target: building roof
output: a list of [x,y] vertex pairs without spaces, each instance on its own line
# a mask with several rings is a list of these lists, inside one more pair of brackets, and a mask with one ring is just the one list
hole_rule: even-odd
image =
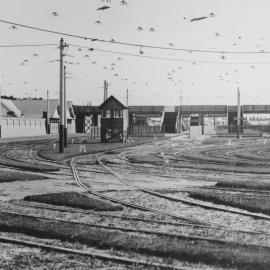
[[164,106],[129,106],[129,113],[130,113],[138,115],[145,115],[150,117],[161,116],[163,112],[164,108]]
[[113,96],[112,95],[102,103],[99,107],[101,109],[127,109],[127,107],[125,106],[118,100]]
[[0,99],[1,103],[7,110],[7,111],[14,112],[14,116],[19,117],[21,116],[21,112],[19,108],[15,105],[14,100],[4,99]]
[[[24,117],[29,118],[43,118],[43,112],[46,111],[47,111],[47,100],[36,100],[26,99],[24,100],[14,100],[14,102],[16,105],[21,111]],[[54,117],[55,112],[57,109],[58,104],[58,100],[56,99],[52,99],[50,100],[49,101],[49,107],[50,113],[49,117]]]
[[101,111],[99,107],[97,106],[87,106],[77,105],[73,105],[73,109],[76,116],[79,117],[83,116],[88,115],[88,116],[94,114],[101,114]]

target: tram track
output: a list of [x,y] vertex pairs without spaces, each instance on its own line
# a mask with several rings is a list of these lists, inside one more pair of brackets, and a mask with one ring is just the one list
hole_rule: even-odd
[[[90,191],[90,193],[95,195],[101,198],[109,200],[114,202],[119,203],[125,206],[145,211],[149,211],[156,212],[156,209],[153,209],[145,207],[142,208],[140,205],[132,204],[125,202],[97,192],[81,183],[80,179],[78,184],[77,180],[78,174],[76,174],[76,170],[73,166],[76,166],[71,161],[71,166],[72,166],[75,174],[75,179],[76,183],[80,186],[85,190]],[[213,228],[221,230],[223,229],[226,230],[246,233],[262,233],[260,232],[253,232],[242,230],[234,230],[218,224],[210,222],[206,223],[205,222],[201,220],[187,219],[186,217],[177,215],[172,215],[166,212],[165,213],[158,210],[157,214],[161,213],[172,217],[181,218],[182,220],[186,220],[192,223],[197,223],[199,222],[201,227],[209,228]],[[263,215],[254,215],[251,213],[247,213],[247,216],[250,216],[258,218],[258,216],[263,217],[265,216]],[[236,213],[238,214],[242,214],[244,212],[240,211]],[[163,197],[162,194],[159,193],[160,197]],[[267,215],[266,217],[267,220],[270,219]]]
[[[224,228],[216,227],[194,223],[191,223],[186,220],[183,222],[150,218],[140,217],[132,215],[125,214],[121,216],[113,214],[106,214],[95,211],[84,210],[80,209],[69,208],[58,206],[50,206],[38,203],[31,202],[31,204],[20,201],[21,202],[11,202],[12,205],[23,206],[23,207],[32,208],[33,210],[37,209],[53,211],[61,212],[66,213],[70,213],[88,215],[92,215],[101,218],[106,218],[119,220],[132,221],[130,222],[136,221],[150,224],[159,225],[167,225],[175,227],[190,227],[196,229],[204,229],[208,230],[230,232],[239,234],[258,235],[270,236],[270,233],[262,231],[254,231],[242,230],[230,228]],[[116,228],[115,226],[111,228]]]
[[75,255],[82,256],[90,257],[94,259],[98,259],[117,263],[134,266],[141,266],[158,269],[178,270],[182,270],[187,269],[182,267],[174,266],[162,263],[151,262],[144,260],[132,259],[128,257],[111,255],[109,254],[98,252],[79,250],[81,249],[63,247],[58,245],[44,244],[39,242],[29,241],[8,237],[4,237],[0,236],[0,242],[3,243],[13,244],[28,247],[42,249],[51,252],[53,251],[58,253],[71,254]]
[[151,195],[155,196],[172,201],[179,202],[193,206],[201,207],[206,209],[222,211],[231,213],[236,214],[238,214],[250,217],[263,219],[270,220],[270,216],[260,214],[243,212],[243,211],[236,209],[235,210],[223,208],[221,207],[208,205],[204,203],[196,202],[189,200],[176,198],[171,196],[167,195],[148,189],[140,187],[131,183],[116,173],[110,168],[104,164],[98,156],[96,156],[98,162],[104,169],[108,171],[117,179],[124,184],[135,188],[141,191]]
[[[16,224],[16,232],[25,233],[35,237],[41,234],[46,238],[63,240],[71,240],[70,246],[73,241],[79,241],[79,243],[85,243],[83,233],[77,232],[75,234],[71,233],[78,228],[89,234],[90,238],[87,242],[92,247],[91,237],[92,233],[97,232],[102,235],[103,231],[107,234],[111,231],[110,235],[114,235],[113,231],[120,233],[130,234],[127,236],[127,240],[135,234],[138,240],[141,236],[144,239],[153,239],[151,238],[145,238],[145,235],[154,236],[154,239],[159,239],[165,241],[179,241],[179,243],[189,241],[192,243],[209,243],[208,245],[213,247],[217,245],[226,248],[232,247],[238,249],[253,252],[258,249],[266,253],[270,253],[270,247],[269,245],[249,243],[240,243],[235,241],[231,241],[212,238],[172,233],[162,232],[154,230],[138,229],[115,226],[104,226],[96,224],[91,224],[77,220],[68,220],[61,218],[51,218],[38,215],[39,216],[34,215],[18,213],[18,209],[15,213],[9,210],[7,211],[0,210],[1,219],[0,221],[2,230],[6,231],[15,232],[11,224],[11,218]],[[26,246],[28,241],[17,239],[20,242],[12,242],[12,238],[10,243],[15,244],[20,244]],[[60,228],[65,228],[63,232],[58,236],[55,235],[54,230],[59,231]],[[174,267],[168,268],[165,263],[160,269],[179,269]],[[181,255],[180,258],[175,252],[174,259],[181,259]],[[126,258],[124,255],[119,258],[123,258],[123,263]],[[144,254],[143,249],[138,254]],[[53,251],[55,246],[56,245],[51,245]],[[103,257],[104,252],[100,253]],[[67,228],[71,228],[69,229],[67,235]],[[43,243],[40,240],[38,244]],[[132,251],[136,245],[129,251]],[[121,244],[120,251],[123,247]],[[109,256],[107,260],[111,260]],[[58,229],[55,228],[57,224]],[[106,247],[109,247],[107,243]],[[79,249],[75,249],[75,253],[77,250]],[[18,223],[19,219],[21,222]],[[94,241],[93,244],[96,246]],[[74,250],[72,247],[71,251]]]
[[[28,218],[33,219],[37,219],[50,222],[51,221],[58,222],[62,222],[73,225],[84,225],[90,228],[97,228],[103,230],[112,230],[124,232],[129,233],[135,233],[160,237],[165,237],[175,239],[187,239],[193,241],[198,240],[205,241],[213,243],[226,244],[236,244],[240,246],[253,246],[269,248],[270,252],[270,246],[251,244],[246,244],[238,243],[234,241],[219,239],[211,237],[205,237],[192,235],[188,235],[179,233],[172,233],[160,231],[149,229],[131,228],[131,227],[103,225],[97,224],[92,224],[87,222],[79,221],[68,220],[60,218],[53,218],[41,216],[38,216],[30,214],[25,214],[19,213],[12,211],[6,211],[0,210],[0,214],[11,214],[17,217]],[[2,225],[0,220],[0,224]]]
[[[188,223],[175,222],[163,220],[155,220],[133,217],[118,217],[107,214],[94,213],[97,215],[103,215],[104,218],[108,217],[112,218],[121,219],[123,218],[127,220],[140,221],[167,225],[182,226],[191,226],[201,228],[208,228],[233,232],[234,230],[217,224],[208,222],[206,223],[196,219],[189,219],[179,215],[175,215],[162,211],[142,206],[137,207],[136,204],[131,204],[131,203],[116,199],[96,191],[80,180],[80,178],[88,178],[85,176],[79,176],[79,172],[89,173],[90,172],[112,174],[108,171],[96,170],[89,170],[86,168],[80,168],[75,164],[74,159],[72,159],[69,166],[65,164],[66,169],[71,167],[72,173],[68,176],[73,176],[78,186],[79,186],[86,191],[98,197],[118,203],[131,208],[154,213],[160,215],[166,216],[174,219],[187,221]],[[97,228],[108,230],[116,230],[128,233],[146,234],[175,239],[180,239],[187,236],[190,241],[198,240],[203,241],[216,242],[222,244],[231,244],[232,242],[224,240],[208,237],[201,237],[189,235],[183,235],[174,233],[162,232],[158,232],[154,230],[127,228],[120,226],[102,226],[93,225]],[[75,254],[86,256],[99,258],[95,253],[87,254],[80,254],[80,250],[74,249],[72,247],[71,251],[59,250],[57,246],[52,245],[52,247],[38,247],[47,250],[53,250],[57,252]],[[110,258],[111,255],[106,258],[106,254],[101,254],[101,256],[105,255],[105,257],[99,257],[103,260],[116,261],[120,258],[120,259],[123,264],[132,264],[138,261],[133,259],[131,263],[129,258],[113,256],[118,258]],[[270,235],[265,232],[260,232],[256,231],[252,232],[248,231],[235,230],[236,233],[247,233],[256,235]],[[154,267],[161,269],[183,269],[168,265],[156,264]],[[73,213],[82,213],[86,214],[86,212],[75,209]],[[5,241],[12,243],[13,239],[2,240],[0,236],[0,242]],[[153,266],[153,263],[144,264],[143,260],[141,265],[148,266]],[[27,243],[32,241],[25,241],[20,244],[27,246]],[[257,245],[260,247],[270,248],[269,246]],[[156,191],[151,195],[157,196]],[[123,178],[123,185],[125,181],[130,182]],[[126,258],[130,261],[125,262]],[[49,206],[47,210],[51,210]],[[134,185],[139,189],[141,188]],[[67,212],[65,209],[63,212]],[[236,244],[240,243],[233,242]],[[161,195],[165,195],[160,193],[159,193]],[[31,248],[31,243],[29,245]]]
[[[75,161],[71,160],[70,163],[76,184],[83,189],[100,198],[111,201],[111,202],[118,203],[124,206],[135,209],[139,210],[152,212],[154,213],[172,217],[177,219],[186,220],[188,220],[183,216],[174,214],[152,208],[143,206],[136,204],[128,202],[108,196],[96,191],[93,189],[87,186],[81,182],[74,162]],[[190,221],[201,224],[208,225],[214,225],[214,223],[210,223],[195,219],[187,219]],[[218,224],[215,224],[215,226],[222,227],[224,227]]]

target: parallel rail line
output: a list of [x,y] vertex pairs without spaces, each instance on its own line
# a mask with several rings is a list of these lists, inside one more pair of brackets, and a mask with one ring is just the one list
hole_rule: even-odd
[[98,162],[102,167],[108,171],[121,182],[129,186],[131,186],[143,192],[162,198],[172,201],[179,202],[190,205],[204,208],[206,209],[215,210],[227,212],[235,214],[239,214],[250,217],[263,219],[270,220],[270,216],[265,215],[261,214],[252,213],[248,212],[244,212],[240,210],[236,209],[228,209],[221,207],[216,206],[208,205],[204,203],[196,202],[184,199],[181,199],[170,196],[148,189],[140,187],[131,183],[116,173],[110,168],[104,164],[98,156],[96,156]]
[[263,247],[270,250],[270,246],[264,245],[260,245],[248,243],[239,243],[234,241],[228,240],[224,240],[211,237],[205,237],[192,235],[188,235],[180,233],[172,233],[160,231],[149,229],[143,229],[117,226],[110,226],[106,225],[92,224],[86,222],[80,221],[66,220],[62,218],[53,218],[41,216],[38,216],[30,214],[19,213],[12,211],[6,211],[0,210],[0,213],[5,214],[11,214],[15,216],[29,218],[33,218],[46,221],[53,221],[64,222],[70,224],[80,225],[84,225],[90,228],[95,228],[107,230],[115,230],[123,232],[134,233],[149,235],[154,235],[158,237],[166,237],[174,239],[186,239],[194,241],[198,240],[201,241],[205,241],[214,243],[227,244],[232,244],[236,245],[241,246]]
[[[34,205],[22,202],[16,203],[17,202],[12,202],[12,204],[22,206],[29,207],[35,209],[41,209],[46,210],[63,212],[72,213],[79,213],[88,215],[89,214],[100,217],[105,217],[107,218],[118,219],[135,221],[139,221],[141,222],[158,224],[184,227],[191,227],[198,228],[202,229],[221,230],[227,231],[228,229],[226,228],[215,227],[204,225],[192,223],[183,222],[179,222],[160,220],[147,218],[137,217],[129,215],[120,216],[109,214],[104,214],[99,212],[86,210],[67,208],[59,206],[51,206],[37,205],[35,202]],[[270,234],[262,231],[250,231],[230,229],[228,230],[231,232],[242,233],[246,234],[259,235],[263,235],[270,236]]]
[[98,252],[85,251],[77,249],[69,248],[53,245],[45,244],[38,242],[22,240],[8,237],[0,237],[0,242],[5,243],[20,245],[36,248],[42,249],[48,251],[52,251],[60,253],[68,254],[72,254],[76,255],[89,257],[102,260],[110,261],[126,265],[138,265],[149,267],[154,267],[158,269],[179,270],[183,270],[187,268],[179,267],[161,263],[150,262],[142,260],[132,259],[122,256],[116,256]]

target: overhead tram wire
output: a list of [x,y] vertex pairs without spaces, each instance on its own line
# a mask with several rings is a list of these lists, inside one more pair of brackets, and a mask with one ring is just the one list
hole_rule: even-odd
[[270,54],[270,51],[237,51],[215,50],[208,50],[196,49],[178,48],[166,47],[158,46],[143,44],[132,43],[116,41],[117,40],[109,40],[90,37],[74,34],[51,30],[33,26],[18,23],[6,20],[4,20],[0,19],[0,22],[12,25],[30,29],[43,32],[60,35],[65,36],[87,40],[100,42],[114,44],[128,46],[136,47],[141,48],[141,47],[146,48],[162,50],[178,51],[182,51],[190,53],[195,53],[193,52],[200,53],[205,53],[226,54]]
[[215,64],[234,65],[238,65],[236,64],[243,65],[269,65],[270,63],[270,62],[227,62],[213,61],[193,60],[184,59],[174,58],[160,57],[145,55],[128,53],[117,51],[101,49],[96,48],[92,47],[88,47],[79,45],[71,44],[69,43],[70,46],[78,48],[89,49],[94,52],[95,51],[121,55],[137,57],[141,58],[145,58],[157,60],[173,61],[178,62],[186,62],[193,63],[193,62],[205,64]]
[[0,48],[15,48],[30,47],[43,47],[54,46],[58,46],[58,44],[54,43],[56,44],[14,44],[0,45]]

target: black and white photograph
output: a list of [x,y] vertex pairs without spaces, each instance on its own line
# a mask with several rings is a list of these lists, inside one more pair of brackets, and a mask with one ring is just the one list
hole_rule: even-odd
[[265,0],[25,0],[0,0],[0,270],[270,270],[270,2]]

